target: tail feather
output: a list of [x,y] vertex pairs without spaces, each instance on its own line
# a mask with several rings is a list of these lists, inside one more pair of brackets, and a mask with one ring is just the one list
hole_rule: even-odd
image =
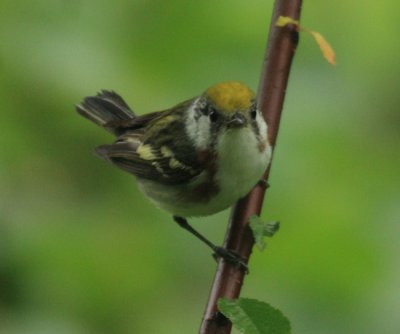
[[77,112],[86,118],[98,125],[106,128],[106,129],[114,134],[118,134],[118,130],[112,126],[107,126],[107,124],[111,124],[120,121],[130,120],[135,118],[135,114],[133,112],[121,97],[117,94],[115,92],[103,90],[95,96],[86,97],[83,102],[76,106]]

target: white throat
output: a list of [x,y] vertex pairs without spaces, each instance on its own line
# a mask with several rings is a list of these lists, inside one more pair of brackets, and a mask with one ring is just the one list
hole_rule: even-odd
[[220,201],[222,206],[225,201],[228,206],[238,199],[246,195],[257,183],[261,178],[267,167],[271,154],[271,149],[269,145],[261,146],[253,131],[247,127],[244,128],[228,130],[220,136],[217,144],[218,160],[216,178],[217,183],[220,189],[220,193],[217,197],[216,201]]

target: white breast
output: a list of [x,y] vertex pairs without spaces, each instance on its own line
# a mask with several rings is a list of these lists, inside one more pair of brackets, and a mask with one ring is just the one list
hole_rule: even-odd
[[247,127],[242,129],[235,129],[229,130],[220,137],[218,144],[218,159],[216,179],[220,189],[220,192],[213,201],[216,207],[226,208],[230,206],[240,198],[246,195],[257,183],[261,178],[267,167],[271,154],[271,150],[269,144],[265,149],[260,152],[259,144],[253,132]]
[[[194,202],[188,199],[193,197],[189,195],[197,185],[199,185],[207,179],[207,174],[203,173],[198,176],[194,182],[189,185],[173,186],[164,185],[150,180],[138,180],[142,190],[156,205],[171,213],[185,217],[196,216],[204,216],[213,214],[223,210],[231,206],[239,199],[245,196],[257,183],[261,178],[267,167],[271,156],[271,148],[266,141],[266,126],[264,122],[261,128],[263,135],[261,140],[265,141],[265,145],[259,145],[259,141],[252,130],[247,127],[226,130],[219,138],[216,146],[217,156],[217,169],[214,180],[218,186],[219,191],[210,199],[206,201],[198,201]],[[182,195],[187,191],[188,195]]]

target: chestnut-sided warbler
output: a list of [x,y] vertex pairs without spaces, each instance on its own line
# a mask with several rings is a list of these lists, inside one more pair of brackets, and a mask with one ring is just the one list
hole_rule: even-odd
[[98,147],[95,152],[101,157],[135,176],[143,193],[159,207],[173,214],[175,221],[195,235],[212,248],[217,255],[229,260],[237,261],[234,253],[221,247],[217,247],[202,236],[187,223],[185,217],[211,215],[232,206],[237,200],[245,196],[261,179],[268,165],[271,155],[271,147],[267,139],[267,125],[257,107],[254,93],[246,86],[238,82],[224,82],[210,87],[201,95],[181,103],[169,109],[136,116],[119,95],[111,91],[101,91],[98,95],[86,98],[76,108],[79,113],[93,122],[103,127],[117,137],[114,143]]

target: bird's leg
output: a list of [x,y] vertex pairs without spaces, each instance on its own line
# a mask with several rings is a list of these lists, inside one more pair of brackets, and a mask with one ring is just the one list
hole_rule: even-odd
[[185,229],[212,249],[214,253],[213,256],[215,259],[222,258],[228,262],[232,263],[238,266],[242,270],[248,274],[248,268],[246,264],[240,256],[240,255],[235,252],[231,250],[226,249],[223,247],[217,246],[210,241],[201,234],[190,225],[184,217],[177,216],[173,216],[174,221],[181,227]]

